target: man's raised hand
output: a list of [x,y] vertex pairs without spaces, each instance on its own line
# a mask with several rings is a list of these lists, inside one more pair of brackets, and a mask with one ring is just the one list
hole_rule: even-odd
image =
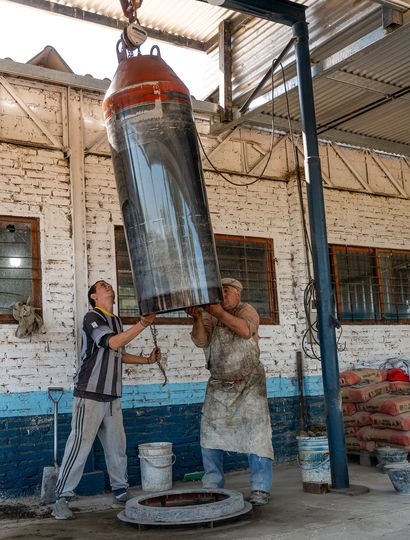
[[204,310],[211,315],[217,318],[224,314],[224,310],[220,304],[210,304],[205,306],[204,305]]
[[190,307],[185,309],[186,313],[190,316],[193,317],[194,320],[198,320],[201,316],[201,310],[199,307],[195,306],[196,307]]

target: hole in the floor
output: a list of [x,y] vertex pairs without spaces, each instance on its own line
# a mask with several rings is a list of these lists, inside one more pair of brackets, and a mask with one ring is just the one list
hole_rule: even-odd
[[191,493],[171,494],[167,494],[150,497],[144,500],[140,501],[141,505],[153,507],[168,507],[195,506],[214,502],[218,502],[227,499],[228,495],[225,494],[208,492],[207,493],[195,492],[189,492]]

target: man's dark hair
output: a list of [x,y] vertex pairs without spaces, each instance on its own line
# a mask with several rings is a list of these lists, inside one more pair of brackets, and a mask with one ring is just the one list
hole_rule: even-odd
[[96,293],[96,285],[102,281],[104,280],[99,280],[96,282],[89,288],[88,293],[88,300],[92,307],[94,308],[96,305],[95,299],[91,298],[91,295]]

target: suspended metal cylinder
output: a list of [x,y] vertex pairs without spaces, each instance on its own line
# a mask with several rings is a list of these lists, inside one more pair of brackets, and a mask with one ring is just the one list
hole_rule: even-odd
[[222,298],[219,270],[211,224],[189,91],[168,65],[157,55],[150,54],[128,58],[120,63],[104,99],[103,108],[124,224],[128,249],[139,308],[141,314],[165,312],[203,304],[220,302]]

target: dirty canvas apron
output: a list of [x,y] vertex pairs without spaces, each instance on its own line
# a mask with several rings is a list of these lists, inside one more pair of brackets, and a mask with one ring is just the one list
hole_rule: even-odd
[[259,359],[259,347],[254,338],[246,339],[242,338],[226,327],[216,325],[214,329],[208,351],[209,356],[208,365],[211,375],[208,382],[201,420],[201,446],[205,448],[217,449],[248,454],[252,453],[262,457],[273,458],[272,435],[268,405],[266,394],[266,381],[264,368]]

